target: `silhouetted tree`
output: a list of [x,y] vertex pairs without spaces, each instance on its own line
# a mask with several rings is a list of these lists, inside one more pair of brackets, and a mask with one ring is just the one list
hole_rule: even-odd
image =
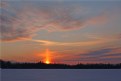
[[5,69],[121,69],[121,63],[117,64],[82,64],[80,63],[76,65],[72,65],[62,64],[56,64],[58,63],[54,64],[55,63],[51,64],[46,64],[40,61],[41,62],[35,63],[13,63],[9,61],[6,61],[0,60],[0,68]]

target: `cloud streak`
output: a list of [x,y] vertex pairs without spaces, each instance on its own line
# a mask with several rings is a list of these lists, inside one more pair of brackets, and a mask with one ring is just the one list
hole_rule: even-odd
[[[20,3],[15,2],[20,6],[15,6],[13,7],[9,2],[3,3],[10,6],[8,8],[7,6],[2,8],[2,12],[0,15],[2,24],[0,27],[1,37],[0,37],[2,41],[14,41],[21,40],[30,39],[37,34],[35,33],[37,32],[44,29],[44,30],[51,31],[66,31],[78,29],[85,27],[88,25],[93,25],[101,22],[107,19],[105,15],[94,15],[96,16],[91,15],[87,17],[87,15],[84,15],[83,9],[84,8],[79,5],[74,4],[76,5],[69,4],[71,5],[59,4],[60,5],[52,4],[46,4],[43,6],[42,4],[38,4],[26,3],[27,4],[21,3]],[[88,12],[88,9],[87,10]]]
[[73,42],[59,42],[55,41],[43,40],[38,40],[32,39],[31,41],[40,43],[40,45],[51,46],[90,46],[104,43],[105,41],[106,43],[106,40],[99,38],[95,39],[97,38],[94,39],[90,41],[91,40],[87,41]]
[[77,45],[75,46],[82,44],[81,42],[69,43],[56,42],[52,41],[42,40],[35,40],[33,41],[41,43],[41,45],[54,46],[62,45],[63,46],[68,46]]
[[[74,54],[76,55],[69,57],[71,58],[66,59],[62,59],[66,62],[75,62],[90,63],[120,63],[121,61],[121,50],[120,52],[121,48],[120,47],[118,48],[108,48],[100,49],[92,51],[88,51],[88,53],[80,54]],[[71,55],[66,56],[68,57]]]
[[57,53],[53,54],[52,58],[53,57],[57,57],[52,60],[55,60],[57,62],[67,63],[65,62],[70,63],[74,63],[74,64],[79,62],[84,63],[120,63],[121,61],[121,51],[118,50],[121,50],[120,46],[119,48],[107,48],[99,49],[95,50],[95,49],[92,51],[87,50],[87,52],[80,54],[66,54],[62,53],[61,55],[61,53]]

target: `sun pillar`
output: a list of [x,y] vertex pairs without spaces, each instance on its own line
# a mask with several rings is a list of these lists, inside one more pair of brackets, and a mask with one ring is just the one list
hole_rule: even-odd
[[45,55],[46,57],[45,58],[45,62],[46,64],[50,64],[50,53],[49,49],[46,49]]

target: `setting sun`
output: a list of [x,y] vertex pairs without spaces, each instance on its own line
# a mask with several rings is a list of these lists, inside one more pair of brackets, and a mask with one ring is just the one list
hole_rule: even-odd
[[50,64],[50,60],[49,62],[48,60],[44,63],[49,64]]
[[46,64],[50,64],[50,53],[49,49],[46,49],[45,56],[45,62]]

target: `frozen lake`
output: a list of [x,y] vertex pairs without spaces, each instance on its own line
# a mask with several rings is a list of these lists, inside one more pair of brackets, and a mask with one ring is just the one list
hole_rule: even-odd
[[117,69],[113,70],[109,69],[110,70],[102,69],[103,70],[95,69],[96,70],[91,69],[87,70],[89,69],[79,69],[81,70],[77,69],[2,69],[1,72],[1,81],[121,81],[121,70],[119,69],[115,70]]

